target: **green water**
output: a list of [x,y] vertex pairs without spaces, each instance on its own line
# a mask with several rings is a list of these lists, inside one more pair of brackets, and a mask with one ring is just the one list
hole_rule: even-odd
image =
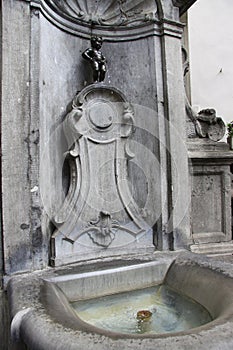
[[[82,301],[73,302],[72,305],[81,319],[86,322],[99,328],[120,333],[133,334],[157,334],[184,331],[202,325],[211,321],[212,319],[209,313],[204,307],[188,298],[177,293],[165,285],[161,285],[144,289],[133,291]],[[141,310],[148,310],[152,312],[152,316],[149,321],[140,322],[137,318],[137,312]]]

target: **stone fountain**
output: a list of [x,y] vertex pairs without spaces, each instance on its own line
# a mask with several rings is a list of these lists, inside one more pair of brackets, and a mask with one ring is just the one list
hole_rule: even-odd
[[[187,52],[182,46],[183,25],[179,18],[196,0],[166,0],[130,1],[32,0],[28,1],[3,2],[3,18],[2,161],[4,284],[8,294],[10,312],[12,349],[108,349],[171,348],[198,348],[201,340],[203,349],[231,349],[233,316],[232,291],[233,282],[230,267],[193,253],[224,254],[233,252],[231,224],[231,185],[230,166],[233,156],[226,143],[219,142],[224,135],[225,125],[211,107],[195,114],[185,94],[184,79],[188,66]],[[71,303],[154,287],[161,284],[205,307],[210,318],[204,323],[176,330],[172,327],[169,334],[158,332],[132,334],[102,328],[83,320]],[[14,35],[7,29],[16,23],[22,28]]]

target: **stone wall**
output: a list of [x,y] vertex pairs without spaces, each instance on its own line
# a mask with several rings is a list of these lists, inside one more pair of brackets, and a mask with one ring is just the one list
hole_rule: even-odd
[[[48,0],[40,5],[38,1],[3,1],[2,8],[3,17],[2,28],[2,153],[3,231],[4,261],[5,274],[24,272],[43,268],[48,266],[50,239],[53,228],[52,218],[61,205],[64,197],[62,186],[62,177],[57,175],[57,169],[61,170],[60,158],[66,149],[65,138],[60,127],[69,105],[76,93],[91,82],[91,69],[81,57],[81,53],[90,45],[89,40],[91,32],[86,25],[75,24],[74,20],[68,21],[52,10]],[[185,194],[189,192],[187,154],[181,142],[177,142],[177,134],[180,139],[185,139],[182,71],[181,60],[181,42],[182,26],[179,22],[179,10],[168,0],[156,6],[151,2],[153,16],[138,26],[133,24],[119,29],[109,30],[109,27],[94,28],[95,33],[104,37],[103,51],[108,61],[108,70],[105,82],[120,89],[131,103],[139,105],[145,114],[136,114],[135,119],[139,126],[133,137],[132,150],[143,159],[143,152],[139,145],[144,145],[157,161],[159,166],[159,171],[154,171],[150,162],[142,162],[145,173],[150,174],[149,182],[144,180],[143,172],[138,171],[134,162],[129,163],[129,174],[134,198],[143,209],[147,196],[154,197],[150,212],[156,212],[158,220],[155,229],[155,247],[162,249],[176,247],[186,246],[190,240],[189,214],[187,210],[188,200],[181,187],[186,188]],[[182,178],[174,161],[179,153],[179,166],[182,170]],[[145,119],[150,113],[149,124]],[[167,17],[160,23],[160,17]],[[175,130],[170,131],[170,123]]]

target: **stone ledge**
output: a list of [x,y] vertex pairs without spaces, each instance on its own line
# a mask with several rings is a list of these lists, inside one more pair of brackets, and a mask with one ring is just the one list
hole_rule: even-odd
[[229,242],[214,243],[210,243],[194,244],[190,246],[190,248],[191,252],[201,254],[205,254],[209,256],[215,256],[232,255],[233,253],[233,241],[229,241]]

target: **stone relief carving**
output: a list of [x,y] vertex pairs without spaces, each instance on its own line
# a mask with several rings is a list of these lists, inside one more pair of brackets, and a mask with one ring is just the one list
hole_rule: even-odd
[[[188,119],[188,123],[192,123],[191,128],[189,124],[188,136],[189,138],[193,138],[197,137],[202,138],[207,138],[213,141],[218,141],[222,139],[225,133],[225,125],[222,119],[216,116],[216,112],[213,108],[204,109],[197,113],[193,109],[185,92],[185,104],[186,112]],[[188,56],[187,52],[183,46],[182,50],[183,62],[183,67],[184,77],[188,73],[189,69],[189,65]]]
[[63,255],[68,253],[64,251],[64,241],[68,246],[67,251],[71,253],[82,246],[94,246],[106,248],[115,244],[124,244],[125,239],[131,241],[151,230],[142,217],[138,208],[131,195],[127,180],[127,160],[134,156],[129,149],[128,140],[134,129],[134,116],[132,107],[118,90],[106,86],[102,84],[95,84],[87,87],[74,98],[71,111],[67,115],[64,121],[63,127],[69,150],[67,154],[70,164],[70,184],[68,193],[61,209],[54,219],[55,223],[60,226],[51,239],[57,253]]
[[153,20],[157,11],[156,0],[105,0],[101,1],[89,0],[67,0],[63,1],[57,0],[45,0],[48,5],[55,11],[61,15],[76,21],[97,24],[103,26],[132,26],[142,22]]
[[66,32],[81,38],[88,39],[93,35],[103,36],[103,39],[113,42],[129,41],[156,36],[160,36],[165,33],[174,37],[181,38],[183,26],[177,20],[177,10],[173,11],[173,7],[171,2],[161,2],[161,0],[82,0],[30,0],[31,6],[39,10],[48,21],[57,27]]
[[115,237],[115,233],[120,226],[119,225],[118,221],[114,220],[112,220],[111,215],[107,212],[105,212],[101,211],[97,220],[93,221],[92,220],[89,224],[90,227],[88,228],[89,232],[89,236],[93,241],[95,243],[103,247],[107,247],[111,244]]

